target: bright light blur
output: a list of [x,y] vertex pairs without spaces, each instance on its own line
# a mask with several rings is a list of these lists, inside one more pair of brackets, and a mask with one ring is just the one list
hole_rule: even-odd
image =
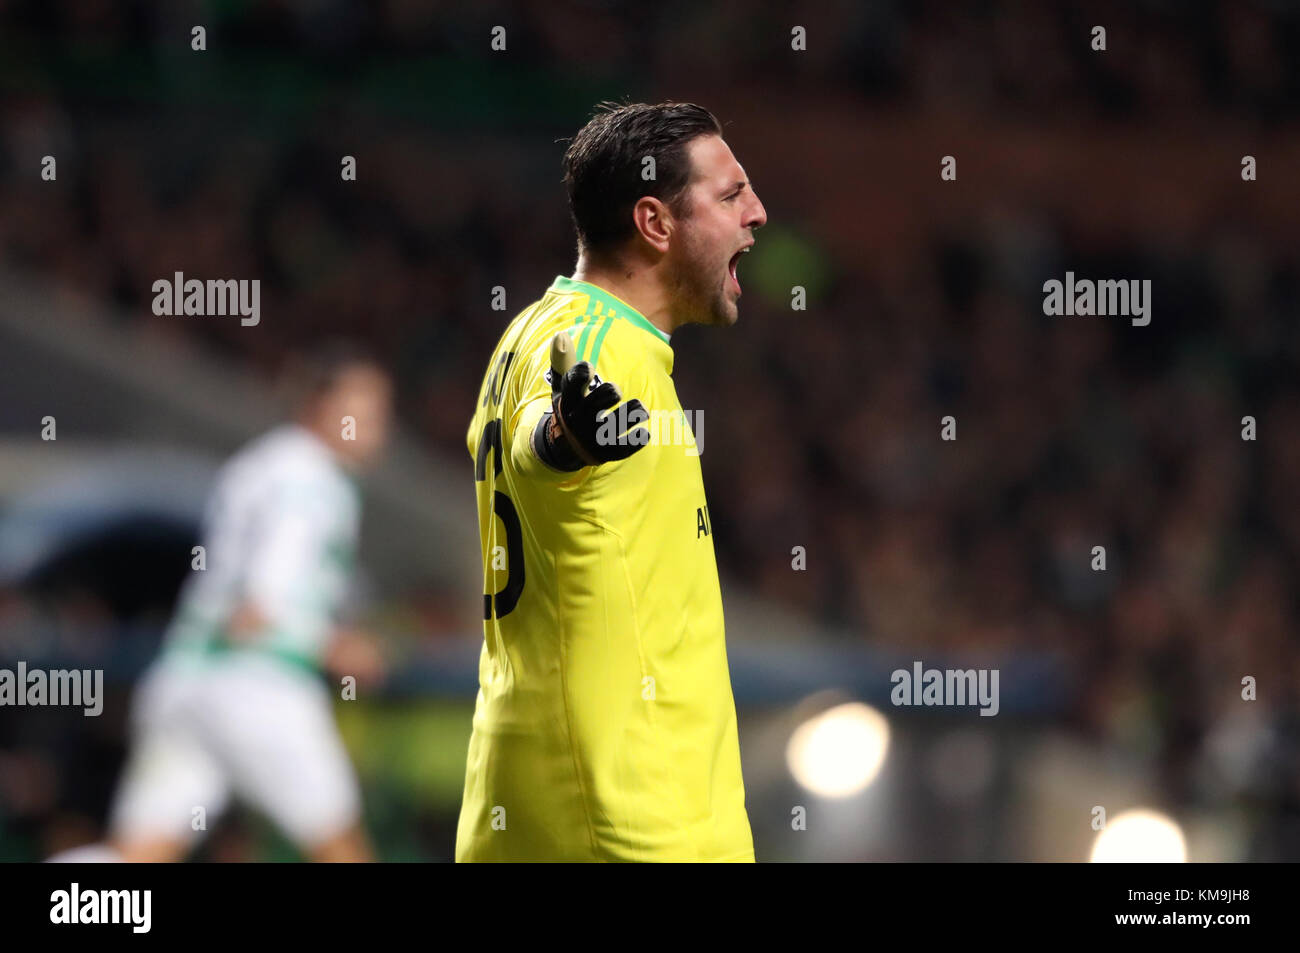
[[1166,815],[1151,810],[1133,810],[1116,815],[1097,836],[1090,857],[1090,862],[1186,862],[1186,846],[1183,833],[1179,825]]
[[792,733],[786,752],[788,767],[796,781],[811,793],[828,798],[848,797],[864,790],[876,779],[887,753],[890,735],[887,719],[871,706],[854,702],[835,706],[804,722]]

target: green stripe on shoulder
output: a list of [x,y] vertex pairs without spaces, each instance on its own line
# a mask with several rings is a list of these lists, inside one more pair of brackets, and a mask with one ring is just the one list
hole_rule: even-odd
[[590,339],[592,331],[598,323],[603,311],[603,303],[593,298],[591,302],[591,308],[584,317],[586,323],[582,334],[577,343],[576,356],[577,361],[587,360],[584,355]]
[[602,344],[608,332],[614,323],[616,315],[611,313],[604,321],[599,332],[595,338],[589,363],[594,367],[598,360]]
[[620,311],[616,316],[649,333],[665,343],[670,343],[670,336],[651,323],[631,305],[604,289],[585,281],[557,276],[548,290],[558,294],[583,295],[587,297],[587,316],[595,315],[598,319],[603,316],[600,309],[602,304],[608,313],[614,313],[617,304]]

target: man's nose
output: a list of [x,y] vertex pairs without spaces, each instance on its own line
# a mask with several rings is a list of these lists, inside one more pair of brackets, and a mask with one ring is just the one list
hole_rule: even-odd
[[766,224],[767,218],[765,208],[759,199],[755,196],[752,209],[750,210],[743,227],[752,228],[757,228]]

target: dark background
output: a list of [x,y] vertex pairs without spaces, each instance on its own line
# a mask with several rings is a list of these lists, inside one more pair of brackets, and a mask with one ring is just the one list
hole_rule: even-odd
[[[684,406],[707,411],[704,473],[724,589],[751,820],[759,859],[1087,860],[1094,810],[1158,809],[1181,826],[1190,860],[1296,860],[1300,853],[1296,598],[1300,554],[1297,234],[1300,216],[1300,13],[1277,3],[590,3],[105,2],[0,2],[0,474],[0,658],[103,667],[114,692],[105,716],[0,708],[0,857],[28,860],[97,836],[122,751],[124,706],[186,565],[190,530],[209,467],[279,413],[271,383],[294,351],[335,331],[365,338],[397,374],[403,440],[372,480],[366,543],[371,622],[397,663],[385,690],[338,713],[365,785],[368,823],[386,859],[450,858],[481,636],[472,481],[464,434],[486,362],[505,323],[574,263],[559,166],[564,144],[602,99],[698,101],[719,116],[770,217],[742,268],[741,320],[732,330],[687,329],[674,336],[675,378]],[[875,783],[851,798],[822,799],[798,787],[785,764],[792,729],[828,704],[871,704],[889,721],[889,750]],[[913,664],[1000,669],[1002,713],[892,707],[888,672]],[[178,270],[193,278],[260,278],[262,320],[153,316],[151,283]],[[1080,277],[1151,280],[1153,319],[1043,315],[1043,281]],[[213,859],[294,856],[255,816],[233,815],[202,852]],[[36,556],[14,543],[34,524],[49,542]],[[789,830],[793,805],[808,807],[809,830]],[[58,441],[40,441],[43,416],[58,418]],[[357,158],[357,182],[339,179],[343,155]],[[189,48],[193,25],[207,27],[207,51]],[[57,181],[41,181],[42,156],[57,157]],[[1258,701],[1241,700],[1243,677],[1258,679]],[[956,417],[957,440],[939,439],[944,415]],[[807,28],[807,50],[791,50],[793,26]],[[807,289],[807,310],[790,309],[792,287]],[[1107,50],[1092,50],[1092,26],[1107,28]],[[1257,158],[1258,181],[1242,181],[1245,155]],[[792,547],[806,547],[807,570],[791,569]],[[951,155],[958,178],[941,181],[940,158]],[[1242,440],[1243,416],[1256,418],[1258,440]],[[495,286],[507,290],[507,312],[490,308]],[[506,51],[490,48],[495,25],[506,27]],[[1107,570],[1090,568],[1096,545],[1106,546]]]

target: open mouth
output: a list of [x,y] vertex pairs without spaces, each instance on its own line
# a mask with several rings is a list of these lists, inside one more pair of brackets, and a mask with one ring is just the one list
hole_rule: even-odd
[[744,254],[748,253],[753,243],[740,249],[733,255],[729,262],[728,269],[730,277],[735,286],[738,296],[741,292],[741,289],[737,274],[738,265],[741,258]]

